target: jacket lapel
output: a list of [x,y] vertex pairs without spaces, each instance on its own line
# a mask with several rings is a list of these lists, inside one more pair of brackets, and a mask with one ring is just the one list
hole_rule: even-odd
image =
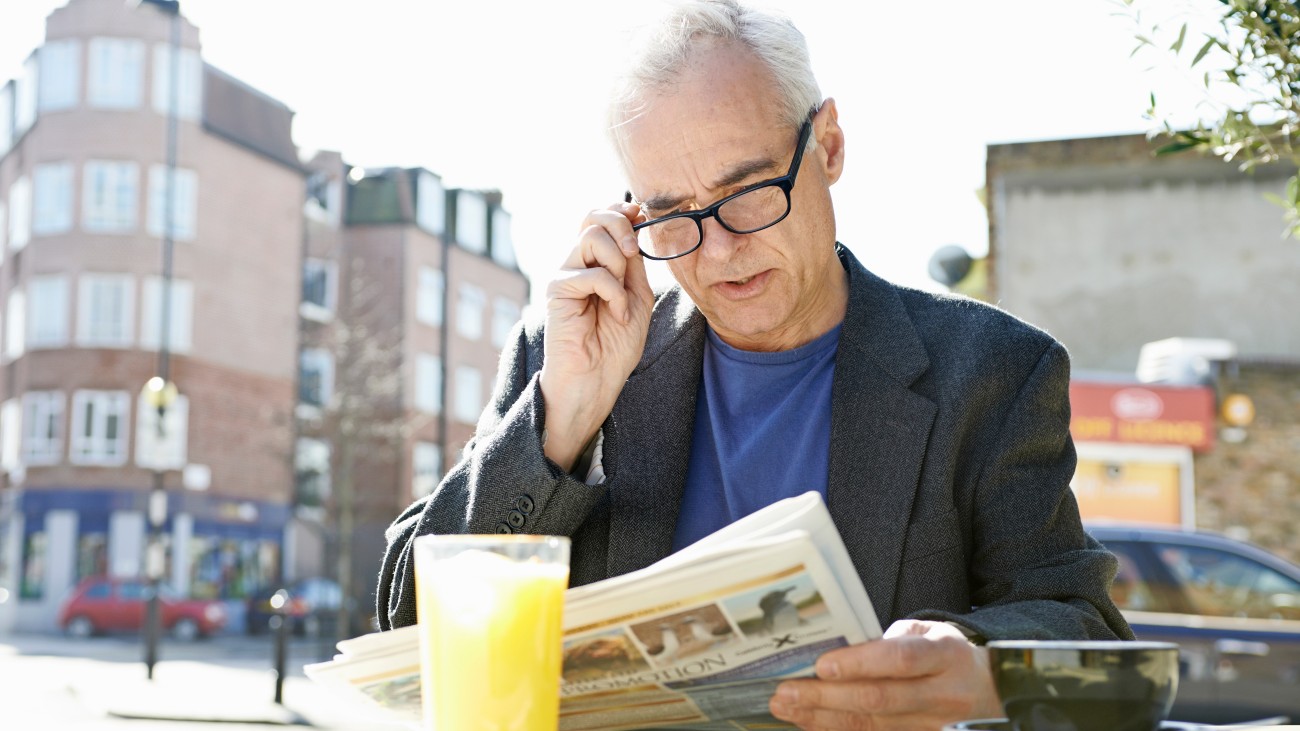
[[930,432],[937,410],[933,403],[908,388],[929,366],[928,356],[894,287],[870,273],[843,247],[838,250],[849,274],[850,298],[836,358],[832,395],[832,421],[827,505],[868,593],[883,628],[889,626],[905,537]]
[[657,301],[642,359],[629,378],[604,428],[603,462],[607,466],[610,525],[608,576],[618,575],[644,567],[670,553],[687,472],[704,347],[705,325],[703,317],[680,289],[674,288]]

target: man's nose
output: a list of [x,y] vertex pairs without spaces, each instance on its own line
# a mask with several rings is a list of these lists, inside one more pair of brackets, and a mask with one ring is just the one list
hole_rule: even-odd
[[733,254],[744,242],[744,236],[730,231],[721,225],[715,217],[711,217],[703,221],[702,233],[703,239],[698,254],[719,261],[727,261]]

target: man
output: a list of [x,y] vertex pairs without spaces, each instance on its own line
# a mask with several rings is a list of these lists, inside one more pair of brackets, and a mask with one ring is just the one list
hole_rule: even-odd
[[[815,488],[822,492],[887,633],[885,639],[827,653],[817,661],[818,678],[784,683],[771,701],[772,714],[806,728],[938,727],[956,719],[1001,715],[980,641],[993,638],[1112,638],[1132,635],[1106,594],[1115,560],[1083,532],[1068,484],[1075,461],[1068,430],[1068,361],[1062,347],[1045,334],[995,309],[969,301],[898,288],[871,275],[837,239],[829,188],[844,169],[845,143],[834,100],[820,98],[800,33],[787,21],[741,7],[732,0],[696,0],[678,9],[641,55],[613,108],[611,124],[634,201],[590,213],[560,275],[549,285],[545,324],[525,326],[503,357],[495,393],[463,458],[431,496],[415,504],[393,524],[379,588],[379,614],[386,627],[415,622],[410,541],[422,533],[514,531],[572,536],[571,578],[575,585],[635,570],[774,500]],[[678,286],[656,296],[647,281],[643,256],[666,259]]]

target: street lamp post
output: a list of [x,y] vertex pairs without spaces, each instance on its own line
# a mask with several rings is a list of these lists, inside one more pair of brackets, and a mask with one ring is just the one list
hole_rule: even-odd
[[[166,547],[162,539],[162,531],[168,515],[168,497],[163,479],[164,475],[161,465],[155,465],[152,474],[152,485],[148,502],[149,541],[146,551],[146,576],[150,585],[146,614],[144,659],[148,679],[152,680],[154,668],[157,661],[157,649],[161,628],[160,586],[166,563]],[[165,444],[166,434],[165,418],[168,407],[177,399],[178,391],[174,384],[160,376],[153,376],[146,384],[142,392],[143,401],[157,413],[157,442],[160,447]]]
[[[167,409],[177,398],[177,389],[170,379],[171,292],[172,288],[176,158],[177,154],[178,100],[180,89],[180,41],[181,21],[179,0],[135,0],[135,5],[150,5],[169,16],[169,66],[165,150],[165,174],[162,235],[159,334],[156,375],[149,379],[143,391],[144,401],[157,411],[159,446],[164,445],[166,433],[165,418]],[[159,589],[166,562],[166,548],[162,540],[162,529],[166,522],[168,512],[167,497],[162,466],[158,463],[153,470],[148,512],[150,535],[146,558],[146,573],[151,589],[147,607],[144,658],[148,678],[152,680],[161,626]]]

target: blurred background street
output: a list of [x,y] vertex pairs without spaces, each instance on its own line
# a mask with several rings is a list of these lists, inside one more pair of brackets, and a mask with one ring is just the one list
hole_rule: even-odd
[[303,639],[291,643],[289,673],[284,684],[282,705],[275,705],[272,642],[266,638],[224,637],[211,641],[164,644],[153,681],[146,680],[139,637],[113,637],[73,640],[54,635],[19,634],[0,637],[0,688],[4,688],[0,724],[7,731],[46,729],[112,730],[125,728],[158,730],[266,728],[270,725],[301,725],[343,731],[402,729],[398,724],[387,724],[371,709],[334,694],[303,677],[301,666],[319,657],[320,643]]

